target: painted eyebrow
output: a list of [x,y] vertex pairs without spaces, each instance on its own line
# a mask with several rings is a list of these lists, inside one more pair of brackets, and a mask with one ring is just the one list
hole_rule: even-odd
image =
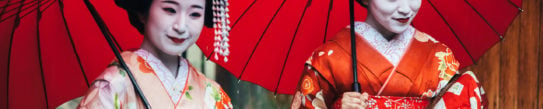
[[203,7],[199,5],[191,5],[192,8],[196,8],[203,9]]
[[165,0],[161,2],[166,3],[177,5],[179,5],[179,3],[175,1],[169,0]]
[[[180,5],[178,2],[170,0],[165,0],[161,2],[166,3],[177,5]],[[203,9],[203,7],[199,5],[191,5],[192,8],[196,8]]]

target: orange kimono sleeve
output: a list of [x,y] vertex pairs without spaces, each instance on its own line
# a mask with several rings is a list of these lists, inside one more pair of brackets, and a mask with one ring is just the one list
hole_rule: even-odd
[[84,96],[79,105],[78,108],[83,109],[106,108],[113,108],[132,107],[136,106],[136,103],[130,103],[132,106],[127,106],[122,104],[129,104],[128,102],[135,102],[136,98],[130,95],[133,90],[130,86],[131,83],[126,80],[127,78],[123,75],[126,75],[124,70],[120,69],[116,66],[110,66],[97,78]]
[[307,69],[302,73],[302,76],[300,81],[295,95],[292,102],[291,108],[296,109],[313,109],[324,108],[329,107],[327,108],[333,107],[333,103],[335,103],[338,95],[336,95],[336,94],[330,83],[323,78],[319,75],[318,71],[314,70],[310,65],[306,65]]
[[452,83],[452,85],[442,97],[438,102],[435,107],[436,108],[447,108],[460,109],[458,108],[465,109],[469,108],[474,109],[483,109],[487,108],[488,104],[488,101],[482,86],[479,83],[473,72],[469,71],[467,71],[467,72],[461,75],[456,82]]
[[[451,88],[447,89],[445,93],[437,103],[434,108],[463,109],[467,108],[476,109],[483,109],[487,107],[488,103],[485,93],[476,76],[472,71],[468,71],[459,76],[460,76],[457,81],[453,82]],[[439,71],[441,72],[439,76],[440,84],[438,87],[438,90],[441,90],[458,71],[459,64],[452,52],[449,48],[446,48],[445,52],[437,52],[436,55],[440,61],[440,67]]]

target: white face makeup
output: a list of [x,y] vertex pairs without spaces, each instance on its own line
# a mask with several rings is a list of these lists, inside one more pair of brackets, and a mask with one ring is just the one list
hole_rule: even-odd
[[150,7],[148,15],[144,22],[145,26],[145,37],[158,49],[164,53],[171,55],[178,55],[186,50],[197,41],[203,26],[204,18],[205,4],[205,0],[153,0],[153,1]]
[[409,26],[420,8],[421,4],[421,0],[368,0],[369,12],[370,15],[368,17],[372,16],[377,23],[374,24],[379,24],[380,26],[381,27],[391,32],[399,34],[400,33],[404,32]]

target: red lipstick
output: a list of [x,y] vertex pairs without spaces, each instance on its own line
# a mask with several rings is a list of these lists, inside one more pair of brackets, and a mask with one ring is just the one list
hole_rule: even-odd
[[186,40],[184,39],[172,37],[167,37],[175,43],[178,44],[184,43],[183,42]]
[[408,23],[409,19],[410,18],[397,18],[399,19],[394,19],[397,21],[401,23]]

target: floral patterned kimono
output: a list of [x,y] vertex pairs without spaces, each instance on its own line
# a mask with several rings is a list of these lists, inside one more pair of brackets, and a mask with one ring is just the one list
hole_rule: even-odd
[[[411,27],[405,32],[401,34],[389,41],[378,34],[377,30],[366,24],[361,22],[356,22],[355,29],[358,37],[356,39],[358,77],[362,92],[367,92],[370,96],[367,102],[370,108],[385,108],[418,109],[425,108],[430,102],[457,72],[459,65],[450,49],[445,45],[437,41],[430,36]],[[306,63],[306,70],[303,72],[298,89],[293,100],[292,108],[341,108],[341,99],[344,92],[352,91],[353,75],[351,65],[350,31],[348,27],[337,34],[333,39],[316,49]],[[447,91],[435,106],[437,108],[484,108],[486,104],[486,98],[483,90],[473,73],[468,71],[459,77],[459,78]]]
[[[224,109],[233,108],[229,96],[225,93],[219,85],[212,80],[208,79],[203,75],[197,72],[195,68],[190,65],[185,59],[180,60],[180,68],[176,77],[165,67],[160,60],[145,50],[140,49],[134,52],[124,52],[122,55],[126,63],[131,70],[144,95],[145,95],[151,107],[157,109],[172,109],[176,108],[201,109]],[[114,61],[104,72],[104,73],[95,80],[89,90],[80,103],[79,108],[93,108],[114,109],[128,108],[132,109],[137,108],[144,108],[144,105],[136,94],[134,89],[125,71]]]

